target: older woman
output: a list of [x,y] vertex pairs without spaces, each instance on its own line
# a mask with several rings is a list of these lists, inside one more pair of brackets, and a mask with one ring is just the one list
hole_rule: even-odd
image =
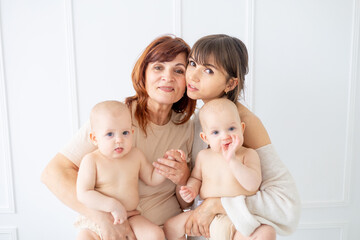
[[[195,101],[187,97],[185,85],[185,74],[187,63],[187,58],[190,51],[189,47],[182,39],[170,36],[164,36],[156,39],[146,48],[136,63],[132,73],[132,80],[136,95],[125,99],[132,112],[132,119],[135,131],[133,145],[141,150],[150,162],[154,161],[164,156],[171,156],[174,160],[171,165],[167,167],[167,174],[168,180],[156,187],[150,187],[139,181],[140,208],[143,215],[156,224],[161,225],[169,218],[180,213],[186,205],[176,193],[176,187],[185,184],[190,174],[187,164],[176,151],[170,149],[182,149],[188,157],[186,161],[190,161],[193,138],[193,126],[189,120],[195,108]],[[42,175],[42,180],[55,195],[69,207],[92,220],[100,227],[103,239],[135,239],[127,221],[120,225],[113,225],[111,214],[88,209],[76,199],[76,181],[78,169],[83,156],[96,148],[89,140],[90,124],[86,123],[63,149],[49,162]]]

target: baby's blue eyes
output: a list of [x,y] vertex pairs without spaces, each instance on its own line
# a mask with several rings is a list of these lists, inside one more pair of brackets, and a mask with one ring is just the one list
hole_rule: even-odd
[[112,132],[110,132],[106,134],[106,136],[111,137],[114,135]]
[[[219,130],[214,130],[210,133],[213,135],[218,135],[219,134]],[[237,129],[235,127],[232,127],[228,128],[228,131],[234,131]]]
[[129,135],[131,133],[128,131],[124,131],[122,134],[125,136]]

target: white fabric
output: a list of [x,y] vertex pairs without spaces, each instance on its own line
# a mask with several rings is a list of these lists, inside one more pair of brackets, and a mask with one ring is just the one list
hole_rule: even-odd
[[[277,154],[273,145],[269,144],[256,150],[260,157],[261,162],[262,176],[263,180],[259,190],[255,195],[247,197],[243,196],[233,197],[225,197],[221,198],[222,204],[229,217],[239,232],[244,236],[248,236],[261,224],[266,224],[272,226],[279,235],[288,235],[295,231],[299,221],[301,208],[300,199],[294,180],[286,167],[282,162]],[[195,132],[193,149],[192,153],[193,161],[195,161],[197,153],[202,149],[207,147],[198,136],[201,131],[201,127],[198,118],[197,114],[194,119],[195,121]],[[199,240],[206,238],[190,238]]]

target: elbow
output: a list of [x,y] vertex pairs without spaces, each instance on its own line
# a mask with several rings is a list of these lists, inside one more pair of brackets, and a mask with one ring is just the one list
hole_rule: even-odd
[[84,193],[80,191],[77,191],[76,196],[78,201],[84,204],[84,206],[86,201],[85,200],[86,198]]
[[51,176],[54,176],[53,171],[52,171],[50,166],[49,165],[47,166],[46,167],[41,174],[40,179],[40,181],[48,187],[49,187],[51,180]]
[[257,180],[255,180],[250,183],[246,186],[244,186],[245,190],[249,191],[250,192],[254,192],[254,193],[258,191],[261,184],[261,179]]
[[250,186],[244,187],[246,191],[253,193],[257,192],[259,190],[259,186],[257,185],[248,185]]

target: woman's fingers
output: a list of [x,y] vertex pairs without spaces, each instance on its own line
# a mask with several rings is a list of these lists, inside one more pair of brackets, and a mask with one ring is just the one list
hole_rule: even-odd
[[168,158],[169,160],[169,156],[170,157],[175,160],[179,162],[183,162],[185,161],[186,163],[186,156],[185,152],[179,149],[175,150],[173,149],[168,151],[164,154],[164,158]]
[[185,185],[190,175],[190,171],[187,165],[184,152],[180,150],[170,150],[168,151],[167,151],[163,158],[159,158],[156,162],[153,162],[153,165],[156,169],[158,173],[167,178],[177,185]]
[[175,160],[171,160],[163,158],[159,158],[157,161],[157,162],[162,164],[163,165],[173,168],[179,168],[179,162]]
[[197,224],[193,219],[189,219],[186,224],[185,228],[186,232],[187,235],[192,236],[201,236],[200,233],[199,228]]

